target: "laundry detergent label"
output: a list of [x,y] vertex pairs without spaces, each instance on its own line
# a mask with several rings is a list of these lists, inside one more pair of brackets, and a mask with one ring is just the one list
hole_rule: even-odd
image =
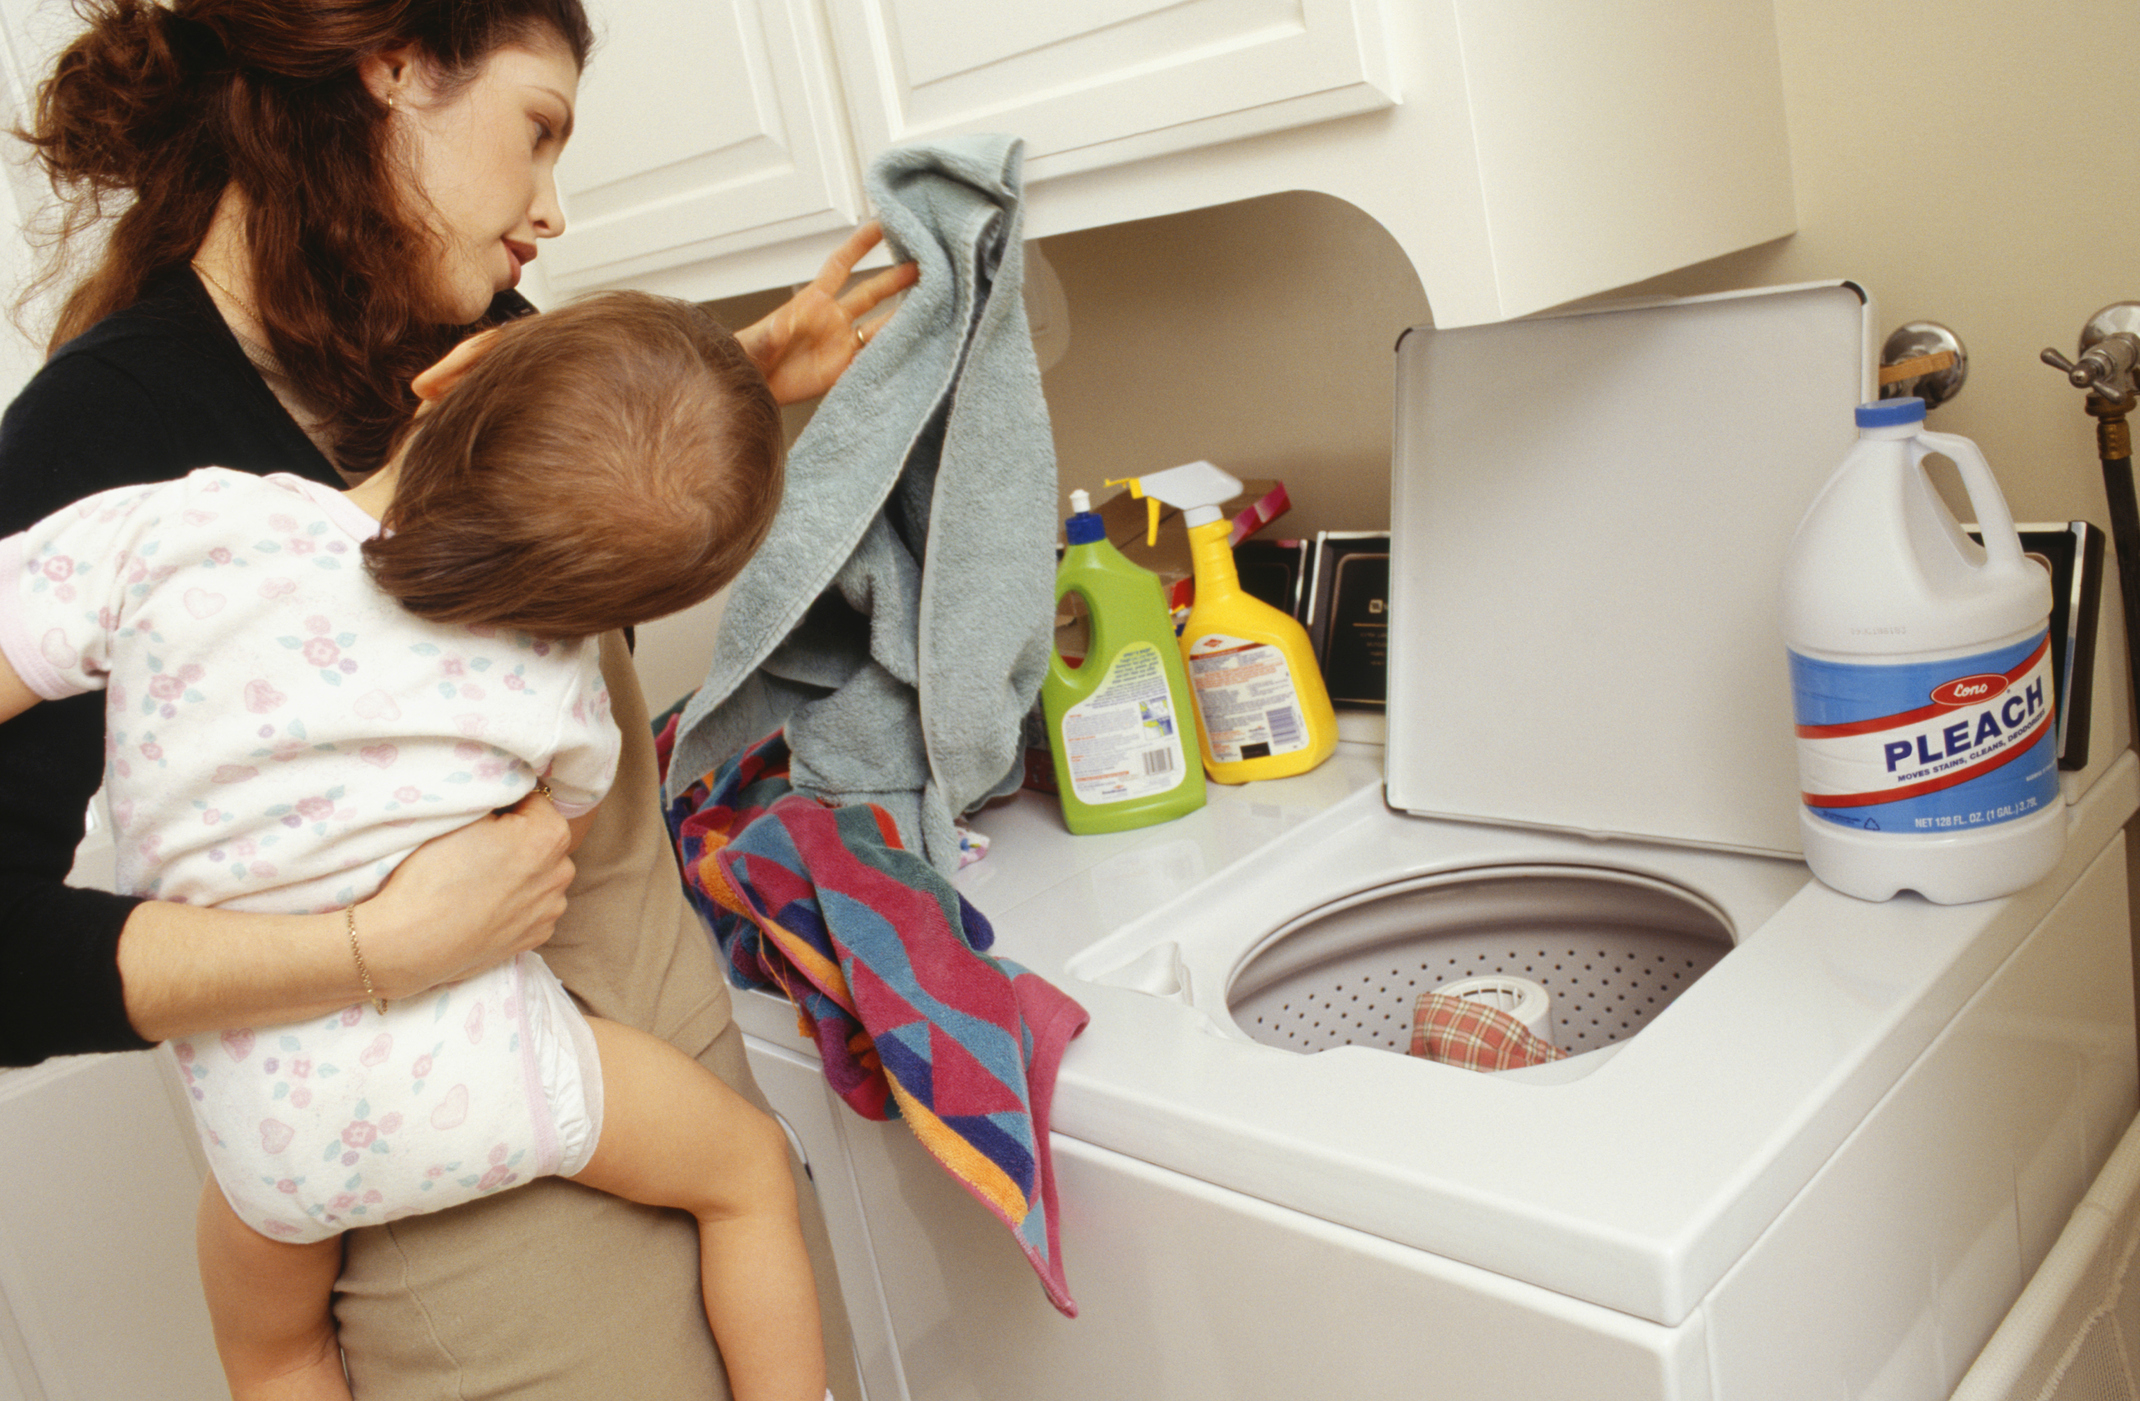
[[2050,649],[2047,630],[2030,641],[1978,655],[1932,663],[1843,663],[1790,655],[1802,799],[1814,816],[1860,830],[1926,834],[1985,827],[2031,815],[2060,801]]
[[1119,650],[1097,690],[1065,712],[1061,722],[1061,741],[1075,799],[1089,805],[1104,805],[1170,792],[1184,781],[1187,773],[1178,721],[1170,699],[1163,656],[1155,645],[1139,642]]
[[1221,764],[1294,752],[1308,747],[1309,739],[1287,659],[1278,648],[1223,634],[1206,634],[1193,639],[1188,654],[1190,676],[1213,761]]

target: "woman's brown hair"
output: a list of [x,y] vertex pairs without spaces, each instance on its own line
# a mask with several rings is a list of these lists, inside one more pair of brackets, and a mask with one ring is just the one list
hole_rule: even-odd
[[435,325],[425,305],[430,279],[417,271],[434,242],[389,145],[388,109],[365,86],[358,67],[366,57],[410,43],[444,91],[465,83],[504,44],[559,43],[584,67],[593,37],[580,0],[171,0],[74,0],[87,29],[63,53],[39,91],[28,140],[61,201],[60,248],[119,208],[98,263],[64,301],[52,346],[139,300],[150,279],[193,258],[227,184],[246,196],[255,308],[280,366],[325,415],[342,467],[360,473],[378,465],[415,406],[407,382],[460,338],[461,329]]
[[641,293],[606,293],[504,326],[476,364],[411,428],[383,535],[364,545],[364,562],[381,588],[416,614],[439,622],[504,626],[547,637],[578,637],[646,622],[703,600],[732,579],[762,542],[779,505],[785,448],[779,411],[760,371],[733,337],[698,306]]

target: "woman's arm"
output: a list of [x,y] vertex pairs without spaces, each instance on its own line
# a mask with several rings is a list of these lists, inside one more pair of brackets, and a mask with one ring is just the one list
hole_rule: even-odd
[[[356,906],[356,932],[375,993],[390,1000],[413,996],[539,946],[548,939],[565,907],[565,891],[573,875],[568,827],[547,801],[533,794],[518,805],[427,843],[406,858],[376,895]],[[117,950],[128,1019],[148,1041],[223,1027],[285,1023],[345,1007],[364,996],[344,912],[302,916],[236,913],[153,901],[138,906],[127,922]]]
[[[356,907],[356,933],[376,995],[390,999],[414,995],[542,944],[562,914],[573,869],[568,853],[579,837],[547,801],[531,796],[519,805],[428,843],[407,858],[378,893]],[[162,902],[145,902],[126,917],[116,954],[128,1022],[148,1042],[223,1027],[282,1023],[337,1010],[364,995],[345,912],[300,916],[242,914]],[[0,724],[10,721],[40,701],[0,652]]]

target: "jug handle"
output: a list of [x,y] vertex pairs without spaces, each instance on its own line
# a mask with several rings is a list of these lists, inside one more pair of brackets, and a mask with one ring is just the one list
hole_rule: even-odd
[[1986,567],[2003,573],[2023,567],[2024,555],[2007,503],[1983,455],[1971,438],[1928,431],[1917,434],[1913,444],[1913,457],[1919,464],[1928,452],[1937,452],[1955,462],[1976,516],[1976,521],[1987,555]]
[[[1101,651],[1103,636],[1100,614],[1089,593],[1083,588],[1074,584],[1059,590],[1055,597],[1055,605],[1059,608],[1064,597],[1076,594],[1084,605],[1087,623],[1087,651],[1085,661],[1089,663],[1106,654]],[[1070,667],[1060,653],[1054,649],[1052,635],[1047,670],[1059,685],[1070,685],[1079,673],[1078,669]]]

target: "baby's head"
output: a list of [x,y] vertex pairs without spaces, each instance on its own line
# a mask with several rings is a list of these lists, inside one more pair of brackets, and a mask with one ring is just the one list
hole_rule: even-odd
[[761,374],[731,334],[690,303],[638,293],[605,293],[502,327],[476,364],[417,421],[401,452],[399,475],[381,536],[364,545],[365,562],[378,585],[412,611],[433,621],[504,626],[548,637],[583,636],[646,622],[701,601],[734,578],[765,536],[781,498],[784,444],[779,412]]

